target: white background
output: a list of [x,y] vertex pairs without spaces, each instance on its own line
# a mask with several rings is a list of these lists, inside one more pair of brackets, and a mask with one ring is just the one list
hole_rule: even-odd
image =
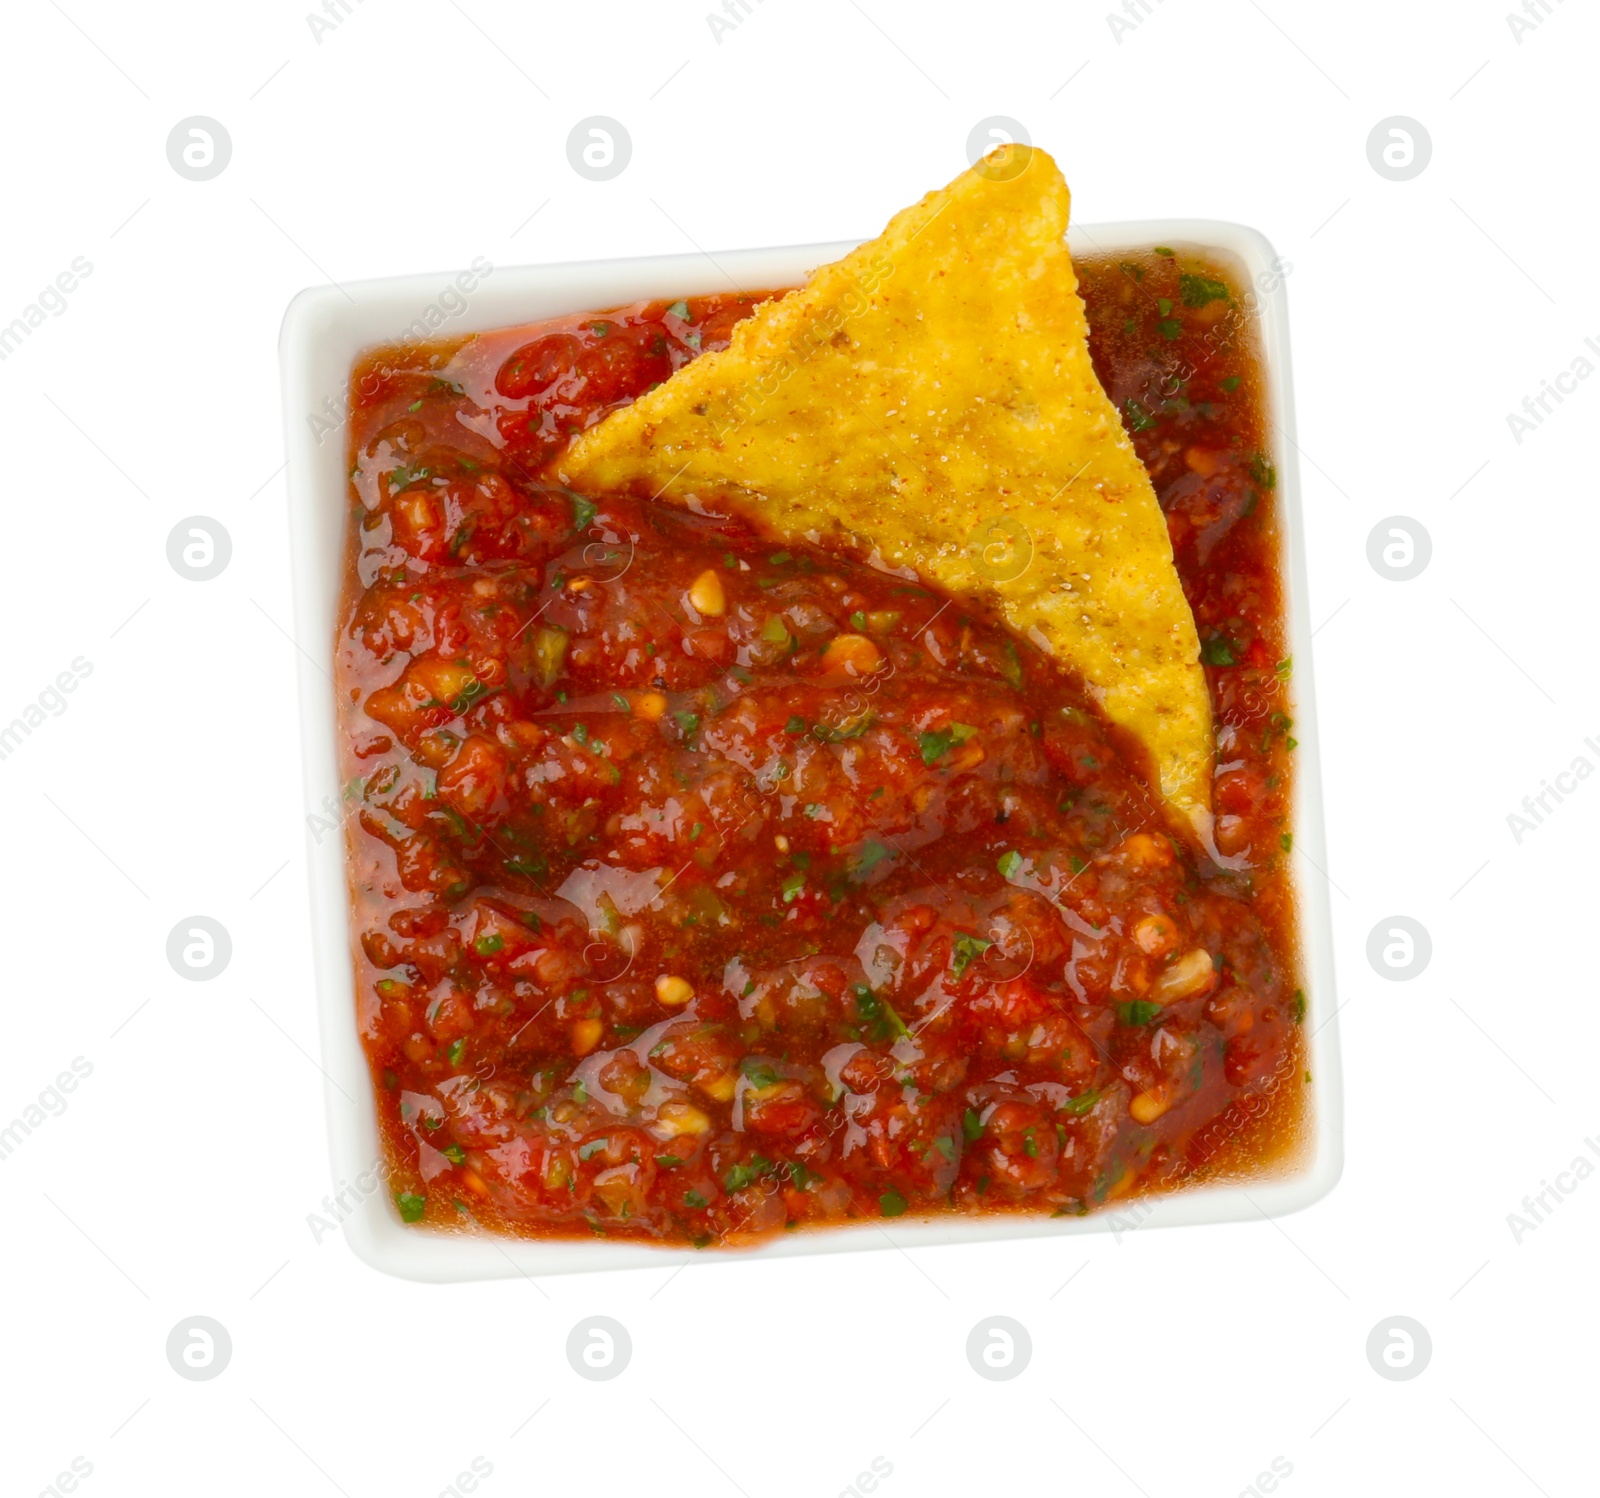
[[[1032,1491],[1232,1498],[1279,1458],[1282,1494],[1592,1494],[1597,1184],[1585,1179],[1519,1241],[1507,1217],[1598,1139],[1592,850],[1600,783],[1589,779],[1518,844],[1506,816],[1600,738],[1593,659],[1595,379],[1517,443],[1505,417],[1597,340],[1593,12],[1561,0],[1518,41],[1499,2],[1160,0],[1118,41],[1100,4],[942,9],[908,0],[760,0],[719,43],[693,3],[531,6],[504,0],[361,0],[318,42],[300,5],[11,0],[4,12],[5,233],[0,238],[0,325],[81,255],[93,272],[0,368],[7,546],[0,723],[23,711],[78,656],[94,670],[0,768],[7,902],[0,1124],[16,1116],[80,1055],[93,1074],[4,1160],[3,1492],[43,1494],[76,1457],[92,1494],[444,1494],[476,1457],[494,1469],[478,1490],[837,1496],[879,1457],[886,1495]],[[1346,1177],[1323,1204],[1288,1220],[901,1254],[895,1251],[437,1288],[386,1280],[306,1224],[329,1187],[307,923],[275,337],[285,303],[305,283],[463,266],[804,242],[860,235],[961,169],[974,123],[1012,115],[1063,164],[1081,221],[1193,214],[1257,225],[1288,259],[1348,1088]],[[198,911],[232,932],[233,962],[213,983],[182,982],[165,960],[167,932]],[[634,1360],[614,1382],[583,1382],[565,1361],[568,1330],[592,1313],[629,1328]],[[587,183],[566,162],[567,131],[592,113],[623,120],[635,154],[615,181]],[[1030,1329],[1033,1361],[1014,1381],[984,1382],[965,1362],[968,1330],[998,1312]],[[233,1361],[213,1382],[182,1381],[165,1361],[168,1330],[197,1313],[228,1327]],[[1412,982],[1383,982],[1365,959],[1368,931],[1396,912],[1427,926],[1434,957]],[[168,530],[193,513],[221,519],[235,550],[220,578],[197,585],[167,564]],[[226,125],[234,157],[212,182],[187,182],[167,164],[167,132],[196,113]],[[1399,1313],[1429,1329],[1433,1360],[1410,1382],[1380,1379],[1364,1353],[1369,1331]],[[1392,514],[1422,521],[1434,553],[1421,577],[1397,584],[1368,565],[1367,534]],[[1391,114],[1421,120],[1434,142],[1428,169],[1397,184],[1368,164],[1367,134]]]

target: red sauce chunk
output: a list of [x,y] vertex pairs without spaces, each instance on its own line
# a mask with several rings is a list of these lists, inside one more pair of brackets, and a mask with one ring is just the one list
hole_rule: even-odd
[[760,299],[728,296],[649,304],[442,343],[373,350],[351,376],[351,542],[337,661],[360,1025],[402,1218],[541,1237],[595,1235],[681,1245],[747,1245],[795,1227],[955,1214],[1077,1214],[1190,1182],[1269,1169],[1293,1151],[1306,1111],[1287,831],[1292,755],[1274,496],[1253,332],[1240,288],[1225,270],[1159,251],[1080,266],[1096,366],[1155,480],[1199,626],[1218,719],[1218,864],[1170,836],[1137,765],[1067,674],[969,605],[835,551],[779,545],[737,519],[557,488],[548,466],[571,436],[716,347]]

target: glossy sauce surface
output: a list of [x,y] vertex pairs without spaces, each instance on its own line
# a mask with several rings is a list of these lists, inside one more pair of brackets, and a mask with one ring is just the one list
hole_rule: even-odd
[[337,656],[360,1020],[402,1218],[544,1236],[590,1235],[737,1247],[797,1226],[956,1213],[1078,1213],[1199,1178],[1263,1167],[1290,1150],[1306,1110],[1287,836],[1292,755],[1274,493],[1245,291],[1214,267],[1161,251],[1080,266],[1096,366],[1155,479],[1202,639],[1218,718],[1218,864],[1171,837],[1130,754],[1054,664],[970,607],[834,552],[772,544],[739,520],[550,488],[540,476],[571,435],[726,339],[754,298],[651,304],[435,345],[373,351],[352,373],[350,576]]

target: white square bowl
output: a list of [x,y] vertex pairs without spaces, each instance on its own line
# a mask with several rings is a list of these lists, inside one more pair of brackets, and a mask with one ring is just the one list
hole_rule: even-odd
[[[304,777],[308,808],[311,915],[336,1201],[349,1245],[369,1264],[399,1277],[436,1282],[675,1264],[707,1253],[596,1240],[529,1241],[499,1235],[442,1232],[403,1224],[382,1175],[383,1151],[369,1073],[358,1032],[337,754],[337,723],[331,678],[348,510],[345,416],[349,372],[361,350],[406,336],[454,336],[648,300],[726,292],[730,280],[751,291],[788,288],[856,246],[848,243],[501,269],[480,261],[458,275],[416,276],[308,289],[291,301],[281,332]],[[1265,237],[1250,229],[1220,221],[1157,221],[1074,227],[1069,238],[1093,255],[1159,245],[1179,246],[1228,259],[1251,294],[1266,371],[1265,389],[1277,470],[1298,760],[1293,844],[1308,1011],[1305,1032],[1314,1082],[1307,1135],[1300,1156],[1278,1174],[1236,1184],[1201,1186],[1080,1217],[947,1219],[797,1232],[741,1253],[741,1257],[826,1253],[894,1245],[904,1248],[1243,1220],[1288,1214],[1326,1196],[1342,1169],[1342,1100],[1322,812],[1300,492],[1291,395],[1284,270]]]

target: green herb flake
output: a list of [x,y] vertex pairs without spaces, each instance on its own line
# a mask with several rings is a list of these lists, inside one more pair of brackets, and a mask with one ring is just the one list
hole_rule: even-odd
[[409,1191],[402,1191],[395,1194],[396,1205],[404,1222],[411,1223],[421,1221],[425,1213],[426,1197]]
[[1136,1000],[1116,1004],[1117,1018],[1122,1024],[1132,1026],[1146,1026],[1156,1019],[1162,1014],[1162,1005],[1146,1000]]
[[892,1005],[865,985],[857,984],[852,986],[852,993],[856,1000],[858,1015],[862,1022],[870,1028],[870,1038],[880,1041],[887,1039],[890,1034],[903,1037],[909,1033],[907,1027]]
[[954,976],[959,980],[971,962],[992,946],[992,941],[965,933],[958,933],[954,940],[953,945],[951,966]]
[[771,1168],[771,1162],[758,1154],[749,1162],[740,1162],[729,1168],[724,1177],[724,1186],[729,1194],[742,1190],[758,1179],[763,1173]]
[[953,722],[947,730],[923,732],[919,739],[919,748],[925,766],[931,767],[953,747],[961,745],[977,735],[980,730],[970,725]]
[[1001,667],[1004,678],[1013,688],[1021,689],[1024,682],[1023,668],[1014,642],[1008,638],[1003,643],[1003,658]]
[[752,1057],[745,1057],[740,1064],[741,1073],[756,1089],[761,1090],[774,1086],[784,1079],[766,1062]]
[[404,465],[391,471],[387,476],[390,493],[396,493],[412,484],[432,477],[434,470],[425,466],[412,467]]
[[1179,281],[1181,298],[1185,307],[1196,308],[1203,307],[1214,300],[1230,300],[1229,289],[1224,282],[1196,274],[1180,273]]
[[891,1189],[880,1196],[879,1200],[881,1215],[886,1218],[900,1217],[907,1209],[907,1201],[898,1191]]
[[848,872],[853,879],[864,879],[878,863],[891,856],[890,848],[877,841],[869,841],[864,844],[859,852],[849,861]]
[[1261,488],[1269,491],[1275,488],[1277,480],[1276,468],[1264,454],[1256,453],[1251,456],[1246,465],[1252,480]]

